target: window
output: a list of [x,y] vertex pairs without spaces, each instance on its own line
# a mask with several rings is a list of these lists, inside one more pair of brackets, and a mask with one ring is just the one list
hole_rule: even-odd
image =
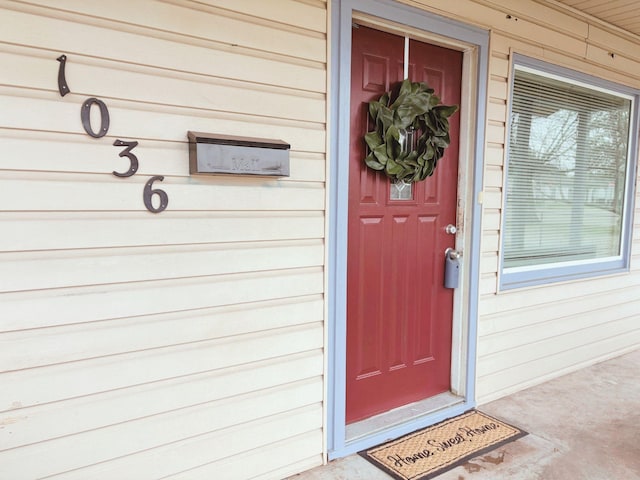
[[503,218],[501,260],[501,288],[511,288],[621,271],[628,268],[633,176],[635,161],[636,91],[523,57],[517,55],[514,65],[507,159],[505,200]]

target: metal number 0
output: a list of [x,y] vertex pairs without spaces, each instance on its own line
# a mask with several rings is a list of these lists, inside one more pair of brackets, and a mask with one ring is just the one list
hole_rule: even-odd
[[[143,200],[146,207],[150,212],[154,213],[158,213],[163,211],[167,208],[168,202],[168,196],[164,190],[158,189],[153,189],[153,182],[157,180],[162,181],[164,180],[164,176],[152,176],[146,183],[143,192]],[[159,196],[160,204],[157,208],[153,206],[152,198],[155,195]]]
[[[108,110],[106,104],[100,100],[92,97],[86,100],[83,104],[81,110],[81,119],[83,127],[87,134],[95,138],[101,138],[108,132],[110,119]],[[91,124],[90,111],[93,104],[99,105],[101,120],[101,126],[99,132],[95,133],[92,128]]]

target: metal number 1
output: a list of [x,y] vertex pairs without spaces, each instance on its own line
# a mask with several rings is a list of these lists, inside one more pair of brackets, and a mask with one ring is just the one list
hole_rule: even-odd
[[60,62],[58,74],[58,86],[60,95],[64,97],[67,94],[71,92],[67,84],[65,74],[65,69],[67,57],[64,54],[56,59]]

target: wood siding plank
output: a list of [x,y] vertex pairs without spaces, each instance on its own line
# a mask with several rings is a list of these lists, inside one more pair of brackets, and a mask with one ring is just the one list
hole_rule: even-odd
[[[177,473],[201,465],[206,462],[222,461],[232,456],[239,458],[261,451],[264,446],[313,432],[318,436],[322,423],[322,404],[317,404],[271,416],[216,432],[196,437],[120,459],[116,459],[107,463],[65,474],[64,478],[70,480],[84,480],[88,476],[97,480],[111,480],[115,478],[122,478],[133,469],[141,472],[140,480],[151,480],[173,470]],[[319,444],[317,436],[313,445],[317,448]]]
[[[65,53],[72,59],[77,55],[172,70],[189,72],[197,74],[280,86],[315,92],[324,92],[326,88],[325,64],[321,61],[312,62],[267,52],[262,55],[250,55],[232,46],[218,45],[184,35],[177,37],[168,34],[163,37],[141,30],[134,33],[114,30],[115,24],[96,26],[83,24],[64,18],[53,18],[5,9],[0,19],[4,41],[18,45],[37,48],[42,45],[42,40],[46,38],[48,51],[60,53],[51,55],[53,61],[60,54]],[[10,29],[11,25],[29,25],[30,28]],[[255,81],[255,72],[260,72],[260,82]],[[5,7],[17,4],[4,2]],[[86,42],[78,41],[87,38]]]
[[[187,131],[214,131],[219,134],[229,135],[246,133],[247,129],[260,132],[260,138],[285,139],[294,150],[310,152],[325,152],[325,132],[322,125],[318,124],[256,116],[188,109],[181,107],[164,107],[156,106],[149,111],[129,102],[105,98],[101,98],[108,106],[111,121],[108,135],[94,141],[111,145],[117,138],[137,139],[142,147],[145,139],[181,142],[186,146]],[[34,98],[19,96],[19,92],[11,92],[7,89],[0,87],[0,102],[3,106],[0,122],[0,128],[9,128],[50,132],[67,132],[85,135],[80,118],[80,110],[84,99],[72,96],[67,100],[61,101],[48,94],[36,99],[37,108],[48,112],[48,115],[38,115],[36,110],[32,115],[24,115],[33,110]],[[157,121],[148,122],[150,113]],[[114,159],[119,151],[114,149]],[[188,162],[186,155],[183,161]],[[107,173],[113,170],[105,169]]]
[[[27,447],[9,450],[3,454],[4,460],[0,467],[0,475],[9,478],[8,472],[19,472],[15,480],[41,477],[55,472],[51,477],[64,472],[64,478],[126,478],[126,468],[135,468],[137,478],[155,479],[163,472],[179,471],[194,465],[194,457],[221,458],[245,451],[248,446],[259,446],[316,429],[321,425],[321,409],[319,404],[311,404],[312,396],[321,394],[322,384],[318,381],[290,385],[285,388],[256,392],[252,395],[168,413],[160,418],[148,418],[130,422],[112,427],[83,433],[84,441],[79,442],[72,438],[64,437]],[[188,443],[203,436],[210,440],[213,449],[196,453],[193,447],[183,452],[181,461],[156,458],[164,445],[172,444],[178,451],[180,442]],[[45,453],[52,456],[51,462],[29,462],[27,458],[40,457]],[[77,471],[88,462],[97,464],[111,459],[107,467],[100,465]],[[220,415],[211,416],[211,408],[219,408]],[[279,423],[282,430],[276,431],[271,423]],[[108,442],[109,448],[95,448],[95,445],[104,445]],[[75,451],[75,455],[64,454],[71,448]],[[256,395],[260,393],[265,395],[264,402]],[[250,434],[249,429],[254,430],[255,434]],[[120,439],[114,443],[113,438]]]
[[[150,0],[138,0],[126,4],[126,21],[123,22],[122,9],[114,8],[114,3],[102,2],[79,2],[75,0],[38,0],[38,5],[45,8],[30,8],[26,11],[54,16],[61,9],[78,23],[106,26],[120,30],[133,30],[139,28],[148,31],[149,36],[157,35],[161,32],[200,39],[236,47],[242,47],[263,52],[267,44],[269,52],[309,59],[315,61],[325,61],[326,53],[325,37],[322,33],[302,28],[288,28],[280,21],[268,21],[264,18],[257,19],[254,12],[248,12],[244,15],[221,8],[205,8],[201,2],[175,0],[161,3]],[[303,14],[319,10],[308,7]],[[292,2],[285,2],[291,9]],[[175,18],[180,18],[180,23],[176,22]]]
[[[124,181],[112,175],[95,176],[76,174],[21,174],[7,173],[0,180],[0,203],[8,211],[71,211],[88,210],[96,212],[103,211],[146,211],[142,196],[148,178],[137,175]],[[244,179],[245,185],[235,185],[218,178],[193,180],[163,176],[164,180],[155,182],[153,188],[161,188],[169,197],[169,208],[174,211],[257,210],[291,210],[322,211],[325,205],[323,183],[296,183],[261,177]]]
[[[209,463],[166,478],[173,480],[209,480],[213,478],[223,478],[227,480],[243,480],[252,474],[252,480],[262,480],[286,478],[294,474],[322,464],[323,460],[321,456],[307,458],[303,457],[306,452],[318,449],[318,445],[322,442],[322,433],[319,429],[263,447],[259,450],[265,454],[265,460],[249,451],[220,461],[213,464]],[[266,469],[268,473],[260,475]],[[240,463],[243,469],[237,468]]]
[[586,329],[598,327],[605,329],[607,325],[612,325],[620,319],[630,319],[640,308],[640,303],[634,299],[625,303],[619,301],[615,306],[615,313],[611,312],[612,306],[608,305],[600,308],[592,306],[589,310],[578,312],[572,312],[570,316],[558,315],[546,315],[543,322],[530,319],[527,325],[519,328],[512,326],[508,330],[491,335],[481,333],[482,343],[478,353],[480,357],[502,353],[506,353],[505,350],[516,348],[525,348],[529,345],[542,342],[549,343],[555,337],[560,337],[564,335],[568,337],[579,337],[578,333],[582,334]]
[[[36,250],[118,247],[235,242],[322,238],[324,231],[324,220],[322,212],[182,212],[165,211],[161,215],[151,216],[146,212],[104,212],[99,215],[88,212],[0,213],[0,220],[6,228],[0,238],[0,251],[13,252]],[[49,235],[54,231],[58,235]]]
[[[114,147],[110,141],[96,142],[86,135],[57,132],[38,132],[36,137],[33,132],[5,129],[0,129],[3,143],[3,160],[0,166],[0,170],[80,173],[109,174],[113,171],[123,172],[129,168],[129,159],[117,156],[124,147]],[[133,150],[139,160],[139,168],[136,175],[147,178],[161,172],[168,177],[189,177],[188,146],[186,142],[163,141],[146,139]],[[325,182],[325,155],[320,152],[308,152],[290,151],[290,176],[285,180],[311,182]],[[190,177],[195,182],[210,185],[224,182],[248,186],[255,182],[255,178],[219,176]],[[134,140],[135,137],[127,136],[121,140]]]
[[[219,339],[138,352],[127,353],[110,357],[89,359],[68,364],[60,364],[19,371],[2,373],[4,389],[0,394],[0,410],[10,409],[17,402],[24,407],[59,401],[69,398],[98,393],[181,376],[200,373],[209,370],[223,368],[322,348],[322,324],[317,323],[271,330],[265,333],[258,332],[225,339]],[[54,384],[56,388],[42,388]],[[121,365],[127,365],[125,370]]]
[[0,304],[0,331],[33,328],[46,324],[50,326],[78,322],[90,322],[109,319],[218,306],[316,294],[323,292],[323,275],[320,267],[257,272],[249,274],[238,274],[142,282],[104,286],[86,286],[73,288],[3,294]]
[[[267,301],[235,306],[224,306],[180,312],[104,321],[96,325],[82,323],[62,326],[40,328],[36,330],[7,332],[0,334],[0,342],[3,346],[0,356],[0,361],[6,371],[25,369],[105,356],[135,352],[254,333],[309,323],[321,322],[323,318],[322,304],[319,294],[288,299]],[[85,340],[94,337],[90,343]]]
[[565,349],[556,354],[539,358],[534,362],[522,363],[483,377],[479,385],[478,395],[487,402],[524,389],[604,360],[618,356],[630,351],[636,350],[640,339],[640,331],[627,329],[626,333],[613,336],[608,336],[606,332],[601,332],[597,341],[571,349]]
[[0,416],[10,440],[3,447],[14,448],[74,434],[78,432],[94,430],[113,425],[121,424],[134,419],[139,419],[174,411],[187,407],[247,394],[269,388],[275,385],[284,385],[321,375],[323,368],[322,352],[318,349],[306,352],[224,368],[211,370],[174,378],[67,400],[29,407],[13,408],[4,412]]
[[233,12],[238,12],[260,18],[263,18],[294,26],[298,26],[310,30],[324,33],[327,29],[327,23],[326,2],[322,0],[315,2],[315,6],[312,2],[293,2],[286,0],[271,0],[267,3],[262,0],[244,0],[241,2],[234,0],[203,0],[199,3],[226,9]]
[[35,252],[25,253],[0,253],[0,263],[6,268],[15,272],[11,277],[0,276],[0,292],[69,287],[90,284],[102,284],[190,277],[318,266],[322,266],[324,259],[324,246],[318,239],[261,243],[242,243],[203,245],[143,247],[124,249],[116,253],[111,249],[99,249],[76,251]]
[[[260,105],[259,113],[266,117],[295,119],[306,122],[325,123],[325,100],[322,94],[265,85],[258,85],[183,72],[139,65],[127,65],[124,69],[120,62],[68,56],[66,70],[72,96],[65,96],[64,102],[81,104],[86,97],[111,98],[146,104],[147,110],[155,105],[256,115],[256,105]],[[3,74],[3,85],[18,88],[25,87],[25,78],[29,79],[28,87],[57,95],[57,84],[52,81],[52,74],[57,71],[58,64],[53,54],[46,57],[32,49],[5,46],[5,51],[0,50],[0,63],[13,66]]]

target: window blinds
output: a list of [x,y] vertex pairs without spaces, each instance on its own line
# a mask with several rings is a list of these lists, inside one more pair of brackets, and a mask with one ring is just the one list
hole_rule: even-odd
[[503,268],[528,268],[555,263],[614,257],[620,254],[628,149],[631,100],[615,93],[517,68],[515,72],[511,112],[503,242]]

